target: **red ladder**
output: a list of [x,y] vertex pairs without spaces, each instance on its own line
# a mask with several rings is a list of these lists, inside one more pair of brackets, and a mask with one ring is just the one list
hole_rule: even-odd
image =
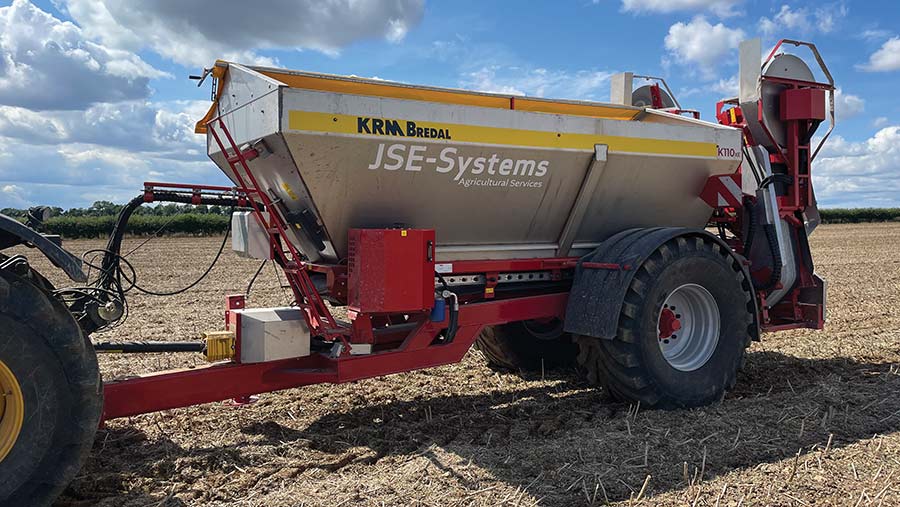
[[[347,329],[338,325],[309,277],[300,253],[287,238],[286,231],[288,227],[271,198],[263,191],[248,165],[248,158],[236,145],[222,118],[215,118],[207,123],[208,132],[212,135],[236,178],[240,190],[246,193],[256,219],[268,235],[270,247],[279,260],[298,305],[304,311],[309,328],[322,335],[327,339],[340,339],[345,342],[345,336],[349,334]],[[216,129],[222,130],[230,148],[227,149]],[[267,220],[261,209],[258,200],[269,211]],[[283,245],[287,246],[286,252]]]

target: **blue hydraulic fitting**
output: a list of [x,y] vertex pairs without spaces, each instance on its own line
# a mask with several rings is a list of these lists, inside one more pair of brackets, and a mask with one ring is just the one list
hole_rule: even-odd
[[446,302],[444,298],[440,297],[436,297],[434,305],[430,315],[430,320],[433,322],[441,322],[445,320],[446,312]]

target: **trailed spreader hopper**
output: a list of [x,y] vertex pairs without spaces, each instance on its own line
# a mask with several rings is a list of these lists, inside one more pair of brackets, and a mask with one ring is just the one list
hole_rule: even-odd
[[[296,241],[310,261],[336,261],[346,258],[348,229],[395,226],[436,229],[438,259],[493,259],[585,254],[613,233],[632,227],[667,226],[703,227],[713,210],[699,196],[710,175],[735,173],[741,158],[741,131],[658,110],[622,105],[548,100],[407,85],[374,80],[307,73],[219,62],[213,72],[221,76],[214,105],[206,119],[221,117],[238,146],[251,142],[261,155],[248,163],[260,184],[294,216]],[[234,173],[213,138],[209,138],[209,156],[235,181]]]
[[[492,365],[518,372],[573,365],[612,396],[651,408],[693,407],[717,402],[735,382],[747,345],[766,331],[824,327],[825,283],[815,272],[807,236],[818,223],[811,168],[819,147],[810,144],[822,121],[833,118],[834,83],[814,45],[785,39],[761,63],[759,40],[740,44],[740,96],[718,103],[715,123],[701,121],[656,85],[632,91],[630,73],[614,78],[611,104],[553,101],[219,63],[212,69],[215,102],[196,128],[207,135],[209,154],[234,182],[232,186],[146,182],[140,194],[123,206],[101,258],[86,275],[81,262],[39,231],[44,212],[30,209],[27,225],[0,214],[0,250],[24,243],[41,251],[78,284],[57,290],[20,255],[0,256],[0,445],[0,505],[49,505],[79,468],[103,420],[251,395],[313,384],[340,383],[457,362],[475,345]],[[161,296],[138,285],[136,270],[120,252],[130,215],[141,205],[154,202],[215,205],[237,210],[232,219],[233,247],[241,255],[274,261],[286,276],[291,298],[280,308],[247,308],[244,294],[227,295],[224,328],[205,333],[202,341],[94,343],[88,335],[113,328],[128,315],[126,297],[132,289]],[[95,351],[204,353],[209,365],[101,381]],[[826,79],[818,79],[803,59],[779,51],[784,45],[809,48]]]

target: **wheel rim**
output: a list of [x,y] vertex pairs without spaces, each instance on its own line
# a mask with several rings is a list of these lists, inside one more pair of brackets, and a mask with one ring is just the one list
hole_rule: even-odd
[[685,284],[674,289],[666,298],[658,316],[658,328],[659,346],[666,361],[674,368],[681,371],[693,371],[703,366],[714,353],[719,339],[720,329],[720,319],[718,306],[715,299],[709,291],[697,284]]
[[4,362],[0,360],[0,462],[4,459],[12,449],[22,428],[24,416],[24,400],[20,385],[13,373]]

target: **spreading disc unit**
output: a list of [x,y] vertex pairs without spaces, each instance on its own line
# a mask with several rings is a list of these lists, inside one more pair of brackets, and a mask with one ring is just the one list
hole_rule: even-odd
[[[652,92],[653,85],[645,85],[633,91],[632,98],[632,105],[638,107],[653,107]],[[673,99],[666,91],[659,89],[660,99],[661,99],[663,108],[672,108],[676,107],[675,101]]]
[[[776,150],[786,145],[787,141],[784,122],[780,119],[780,94],[789,86],[770,81],[762,80],[760,92],[763,105],[763,120],[769,131],[779,146],[774,146],[769,138],[764,132],[757,120],[756,102],[748,105],[742,103],[744,117],[748,119],[749,125],[756,141],[770,149]],[[782,53],[774,56],[762,69],[762,76],[769,77],[791,79],[811,82],[815,81],[813,73],[805,62],[797,56],[790,54]]]

